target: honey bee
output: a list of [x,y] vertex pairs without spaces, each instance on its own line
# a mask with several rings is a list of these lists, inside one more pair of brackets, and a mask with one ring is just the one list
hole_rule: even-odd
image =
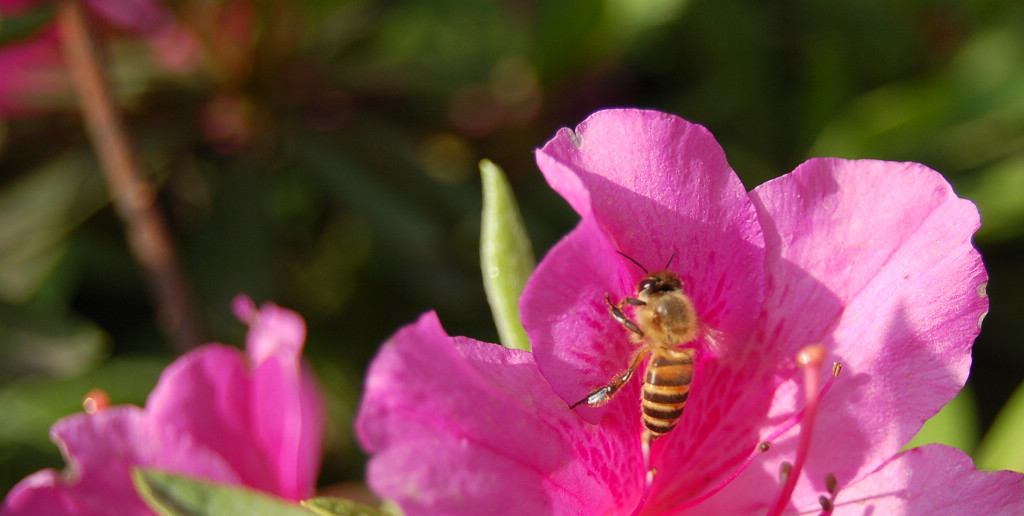
[[[647,356],[651,357],[646,369],[641,398],[642,417],[649,441],[655,439],[669,432],[677,425],[687,401],[694,372],[696,349],[685,346],[697,340],[700,325],[693,303],[682,291],[682,282],[676,274],[668,269],[674,255],[662,270],[651,273],[636,260],[620,252],[625,257],[641,268],[646,275],[638,284],[635,297],[626,297],[617,306],[606,293],[606,300],[612,317],[629,331],[633,341],[640,345],[627,369],[613,378],[610,383],[592,392],[585,398],[571,405],[571,410],[584,403],[591,406],[599,406],[609,401],[631,378],[635,371]],[[635,306],[635,322],[625,314],[624,308],[626,304]]]

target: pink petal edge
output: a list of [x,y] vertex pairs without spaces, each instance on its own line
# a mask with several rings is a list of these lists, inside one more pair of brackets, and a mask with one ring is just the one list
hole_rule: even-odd
[[219,456],[172,428],[152,424],[142,409],[132,406],[119,406],[91,415],[80,413],[60,419],[51,430],[51,437],[61,450],[67,465],[63,474],[52,470],[43,470],[26,478],[12,489],[5,500],[1,515],[8,516],[72,513],[83,516],[99,516],[109,514],[112,507],[116,507],[119,514],[148,516],[152,514],[134,490],[131,475],[132,467],[149,466],[187,474],[197,475],[223,482],[238,483],[238,477],[230,466]]
[[[853,514],[940,514],[947,516],[971,516],[983,513],[992,516],[1017,516],[1024,513],[1024,474],[1010,471],[977,471],[968,455],[955,448],[939,445],[928,445],[904,452],[883,463],[878,469],[857,482],[842,489],[836,497],[836,515]],[[804,501],[804,507],[814,507],[817,499]]]
[[[446,514],[602,514],[613,510],[628,511],[637,502],[642,476],[638,442],[633,431],[611,422],[599,431],[576,417],[543,381],[529,353],[462,338],[447,337],[434,313],[428,313],[387,340],[370,368],[356,425],[359,441],[372,455],[366,477],[374,491],[399,503],[408,516]],[[589,455],[577,456],[585,442]],[[514,503],[510,503],[509,488],[514,489]]]
[[[767,227],[776,228],[768,239],[769,305],[778,309],[764,318],[767,335],[776,335],[775,347],[788,355],[809,344],[820,342],[828,347],[832,356],[821,373],[827,375],[833,359],[843,363],[843,372],[822,404],[807,472],[822,475],[827,470],[847,479],[859,478],[899,451],[929,418],[960,391],[969,373],[971,348],[989,301],[980,295],[988,276],[970,240],[979,223],[975,205],[956,196],[942,175],[919,164],[862,160],[814,159],[802,165],[792,173],[760,186],[751,194]],[[865,450],[866,455],[849,455],[849,448]],[[807,276],[792,276],[794,265]]]

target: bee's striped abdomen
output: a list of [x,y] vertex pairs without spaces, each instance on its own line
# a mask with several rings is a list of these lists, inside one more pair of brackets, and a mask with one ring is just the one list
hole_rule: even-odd
[[693,376],[695,351],[691,348],[679,349],[661,347],[653,349],[646,372],[642,395],[643,422],[654,438],[660,437],[674,428],[680,418],[687,401]]

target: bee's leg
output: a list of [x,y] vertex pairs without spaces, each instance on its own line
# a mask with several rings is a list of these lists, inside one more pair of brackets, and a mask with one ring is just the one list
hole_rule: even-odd
[[570,410],[584,403],[591,406],[599,406],[609,401],[631,378],[637,368],[650,351],[644,349],[637,353],[630,366],[627,370],[613,378],[610,383],[592,392],[582,399],[570,405]]
[[[622,310],[621,305],[616,305],[612,303],[608,294],[606,294],[606,301],[613,317],[617,321],[625,327],[640,337],[644,336],[643,332],[634,321],[628,318]],[[645,305],[646,303],[636,298],[626,297],[623,302],[624,305],[626,303],[639,306]]]

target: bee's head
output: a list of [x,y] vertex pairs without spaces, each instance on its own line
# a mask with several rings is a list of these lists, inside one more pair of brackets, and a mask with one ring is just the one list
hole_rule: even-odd
[[637,290],[638,297],[643,300],[649,295],[654,293],[678,291],[682,289],[682,282],[675,274],[666,270],[652,273],[643,278],[638,285]]

